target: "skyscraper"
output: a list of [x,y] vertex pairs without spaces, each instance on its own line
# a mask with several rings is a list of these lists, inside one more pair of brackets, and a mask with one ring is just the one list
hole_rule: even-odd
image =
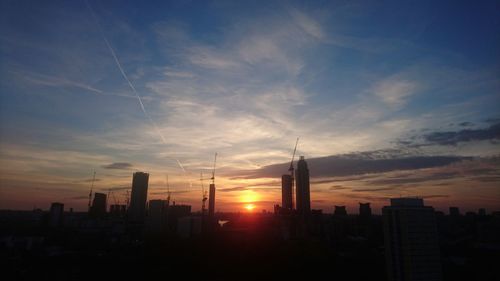
[[107,198],[106,194],[102,193],[94,193],[94,197],[91,208],[90,209],[90,216],[96,218],[101,218],[105,216],[106,212],[106,202]]
[[303,216],[309,216],[311,211],[310,204],[310,189],[309,176],[309,172],[306,161],[304,160],[304,156],[300,156],[300,160],[298,161],[295,178],[296,182],[296,208],[298,213]]
[[428,206],[424,206],[423,199],[417,198],[396,198],[391,200],[391,206],[387,206],[382,209],[384,225],[384,231],[385,249],[389,281],[435,281],[442,280],[442,276],[438,238],[434,209]]
[[287,174],[283,174],[285,175],[282,175],[282,207],[283,209],[292,210],[293,207],[292,202],[292,187],[293,183],[292,180],[292,176]]
[[215,184],[211,183],[209,187],[209,210],[208,214],[210,223],[212,222],[214,216],[215,204]]
[[129,220],[137,222],[141,222],[144,220],[146,205],[148,186],[149,174],[142,172],[137,172],[133,174],[131,198],[129,209]]

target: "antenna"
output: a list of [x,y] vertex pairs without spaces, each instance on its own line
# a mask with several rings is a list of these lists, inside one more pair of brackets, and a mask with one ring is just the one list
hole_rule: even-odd
[[216,165],[217,153],[215,153],[214,162],[212,174],[211,181],[212,179],[212,184],[215,184],[215,171]]
[[300,137],[297,137],[293,153],[290,165],[289,170],[290,171],[292,172],[292,176],[293,178],[293,173],[294,168],[293,165],[294,157],[296,153],[296,149],[298,144],[299,138]]
[[88,209],[90,212],[91,205],[91,201],[93,189],[96,173],[94,169],[93,176],[93,177],[90,190],[89,195],[88,205]]
[[299,137],[297,137],[293,153],[292,157],[288,171],[290,171],[291,177],[292,196],[292,210],[294,207],[294,195],[295,197],[294,188],[294,168],[293,163],[296,152],[297,146],[299,141]]
[[166,178],[167,192],[167,201],[170,202],[170,192],[169,185],[168,174],[166,174]]
[[202,216],[204,215],[205,211],[205,204],[208,198],[207,197],[207,193],[204,188],[203,181],[203,173],[201,170],[200,175],[200,179],[202,190]]

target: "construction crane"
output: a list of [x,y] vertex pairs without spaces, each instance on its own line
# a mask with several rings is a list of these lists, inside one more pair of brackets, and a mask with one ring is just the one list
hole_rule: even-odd
[[212,179],[212,184],[215,184],[215,171],[216,165],[217,153],[215,153],[214,162],[212,174],[211,181]]
[[203,183],[203,172],[200,172],[200,179],[202,191],[202,215],[204,215],[205,214],[206,202],[208,198],[207,195],[207,191],[205,191]]
[[171,194],[170,192],[169,185],[168,175],[166,175],[166,179],[167,193],[167,206],[170,202]]
[[115,195],[115,192],[111,189],[109,189],[109,193],[112,195],[113,199],[115,205],[119,205],[119,199],[118,201]]
[[127,210],[128,210],[130,203],[130,194],[129,190],[126,190],[125,201]]
[[299,137],[297,137],[293,153],[292,157],[288,171],[290,171],[291,177],[292,195],[292,210],[294,206],[294,194],[293,190],[294,182],[294,168],[293,163],[296,152],[297,146],[299,141]]
[[91,206],[91,202],[93,190],[93,188],[95,180],[96,173],[94,169],[93,173],[93,177],[90,190],[89,194],[88,207],[89,212],[90,212]]

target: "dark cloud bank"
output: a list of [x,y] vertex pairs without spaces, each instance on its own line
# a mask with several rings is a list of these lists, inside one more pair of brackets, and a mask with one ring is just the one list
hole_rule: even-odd
[[[473,158],[469,157],[449,156],[418,156],[398,158],[382,159],[374,159],[366,158],[366,152],[362,154],[352,154],[306,159],[310,170],[311,177],[327,177],[346,176],[373,173],[380,173],[398,170],[411,170],[444,166],[464,160],[469,160]],[[288,172],[289,163],[284,163],[280,164],[270,165],[257,170],[247,171],[241,178],[249,179],[267,177],[277,177]]]

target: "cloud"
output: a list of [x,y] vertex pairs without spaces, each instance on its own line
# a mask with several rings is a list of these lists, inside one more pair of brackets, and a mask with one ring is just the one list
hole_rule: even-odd
[[381,188],[375,188],[359,189],[354,189],[351,191],[356,192],[367,192],[384,191],[392,190],[396,187],[385,187]]
[[496,140],[500,139],[500,123],[497,123],[483,129],[466,129],[458,131],[438,132],[434,132],[424,135],[423,137],[427,144],[448,145],[456,145],[461,142],[466,142],[486,140]]
[[131,163],[121,162],[117,162],[102,166],[103,168],[108,169],[130,169],[133,165]]
[[373,94],[382,100],[386,104],[393,108],[399,109],[404,106],[407,102],[408,98],[416,92],[417,88],[417,84],[411,81],[395,78],[390,78],[379,82],[374,85],[372,89]]
[[[419,135],[414,135],[406,139],[401,139],[396,142],[403,147],[422,147],[434,145],[447,146],[456,146],[461,143],[468,143],[478,141],[491,141],[494,145],[496,141],[500,139],[500,122],[497,122],[485,128],[467,129],[463,129],[456,131],[435,131]],[[458,125],[461,127],[468,127],[472,126],[472,122],[463,122]]]
[[308,16],[304,13],[296,9],[290,9],[289,11],[296,24],[306,33],[311,36],[318,39],[322,39],[326,36],[320,24],[317,22],[312,18]]

